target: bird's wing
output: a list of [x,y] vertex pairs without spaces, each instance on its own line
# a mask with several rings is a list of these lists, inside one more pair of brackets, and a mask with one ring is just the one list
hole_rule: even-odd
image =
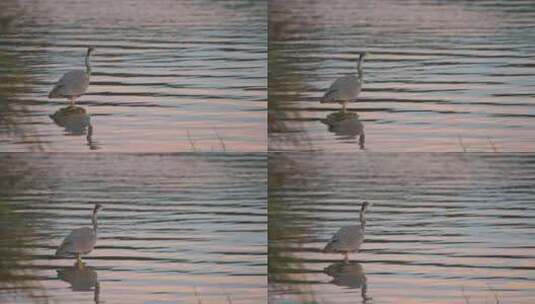
[[339,78],[334,81],[329,88],[322,98],[321,102],[331,102],[353,98],[354,96],[355,89],[360,89],[360,83],[358,78],[352,75],[348,75]]
[[92,250],[96,239],[93,229],[89,227],[84,227],[82,228],[74,229],[63,241],[56,251],[56,256],[60,256],[78,253],[86,252]]
[[350,225],[342,227],[337,231],[337,232],[333,238],[336,237],[336,239],[345,239],[357,236],[362,234],[362,231],[361,226],[357,225]]
[[345,251],[352,251],[358,249],[363,239],[362,228],[358,225],[351,225],[342,227],[334,234],[329,242],[325,247],[324,251],[328,252]]
[[73,247],[72,241],[68,238],[70,237],[66,237],[62,242],[60,246],[57,249],[55,253],[55,256],[64,256],[69,254],[73,254],[72,253],[71,247],[72,249]]
[[89,77],[87,73],[83,70],[73,70],[64,74],[61,78],[57,83],[49,95],[60,97],[79,96],[85,93],[89,84]]
[[341,78],[338,78],[338,79],[334,81],[322,97],[321,102],[329,102],[336,101],[336,94],[340,85],[340,82]]

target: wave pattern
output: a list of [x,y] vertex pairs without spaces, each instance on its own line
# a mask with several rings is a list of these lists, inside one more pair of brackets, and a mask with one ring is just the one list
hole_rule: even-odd
[[54,259],[54,253],[61,240],[72,229],[90,224],[89,214],[94,202],[100,202],[104,207],[99,216],[100,237],[95,250],[84,259],[100,281],[100,303],[199,303],[227,303],[261,303],[267,300],[266,279],[267,260],[266,255],[266,157],[262,154],[195,154],[172,155],[76,154],[27,154],[21,155],[9,154],[2,157],[1,162],[15,164],[3,177],[25,175],[24,181],[14,186],[12,190],[2,189],[3,197],[8,198],[7,205],[26,217],[36,219],[30,223],[35,229],[31,246],[31,262],[22,268],[32,275],[23,279],[34,279],[43,285],[52,302],[93,303],[93,293],[76,292],[75,283],[59,279],[57,272],[72,267],[74,259]]
[[270,136],[270,149],[274,151],[305,150],[358,151],[357,123],[341,123],[336,127],[326,123],[326,115],[341,109],[337,104],[320,104],[319,99],[336,78],[349,73],[356,73],[357,52],[370,51],[364,65],[364,84],[358,103],[352,103],[349,108],[359,114],[359,121],[364,127],[367,150],[396,152],[417,151],[439,151],[506,152],[533,151],[535,75],[532,68],[535,48],[533,36],[529,29],[534,26],[535,12],[532,2],[523,0],[466,2],[462,1],[358,1],[338,0],[326,2],[310,1],[274,1],[270,2],[269,64]]
[[[367,282],[366,297],[372,297],[376,303],[444,303],[465,302],[466,296],[470,303],[496,302],[495,295],[501,303],[531,303],[534,296],[535,268],[533,264],[535,244],[533,240],[535,211],[532,200],[534,194],[535,158],[529,155],[427,154],[409,154],[330,155],[324,154],[270,154],[269,233],[270,302],[285,303],[305,300],[323,303],[361,303],[362,282]],[[351,265],[340,265],[343,255],[324,254],[320,251],[334,232],[341,226],[358,222],[358,212],[362,201],[370,202],[365,241],[360,253],[351,255]]]
[[[86,109],[94,126],[93,139],[103,151],[169,152],[184,151],[265,151],[266,143],[265,115],[266,111],[267,37],[265,30],[267,15],[265,1],[174,1],[118,0],[111,4],[107,1],[40,1],[24,0],[19,5],[22,13],[13,28],[0,36],[0,51],[18,56],[26,65],[26,71],[31,77],[24,92],[18,95],[17,104],[26,108],[24,117],[19,118],[21,127],[32,140],[28,142],[9,138],[3,140],[3,151],[27,151],[31,144],[40,144],[45,151],[87,151],[88,147],[83,136],[75,136],[55,125],[48,116],[66,105],[66,100],[47,98],[48,92],[63,73],[74,68],[83,67],[86,46],[97,47],[92,62],[92,79],[87,94],[79,99],[79,105]],[[16,77],[15,71],[5,77]]]

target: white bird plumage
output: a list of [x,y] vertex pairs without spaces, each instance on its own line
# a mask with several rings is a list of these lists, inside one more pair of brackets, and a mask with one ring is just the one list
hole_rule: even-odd
[[88,48],[85,60],[86,70],[72,70],[64,74],[58,81],[54,87],[50,92],[48,96],[50,98],[68,98],[71,106],[75,104],[75,99],[82,95],[86,92],[90,82],[91,69],[90,62],[91,55],[94,51],[93,47]]
[[344,111],[347,103],[352,101],[356,99],[360,92],[362,87],[363,77],[362,66],[365,57],[368,53],[364,52],[359,55],[357,67],[358,75],[347,75],[339,78],[335,80],[321,99],[321,103],[338,103],[342,104]]
[[367,219],[366,220],[367,209],[370,203],[366,202],[363,202],[360,212],[360,225],[350,225],[341,227],[332,237],[330,241],[326,245],[323,251],[325,253],[342,253],[345,257],[344,262],[348,263],[348,254],[351,252],[355,252],[359,251],[360,247],[364,240],[365,227]]
[[74,256],[76,257],[78,265],[83,266],[81,259],[81,256],[90,253],[95,247],[98,237],[98,226],[97,219],[98,211],[103,207],[97,203],[94,207],[91,217],[93,227],[85,227],[74,229],[63,241],[56,251],[55,255],[59,257]]

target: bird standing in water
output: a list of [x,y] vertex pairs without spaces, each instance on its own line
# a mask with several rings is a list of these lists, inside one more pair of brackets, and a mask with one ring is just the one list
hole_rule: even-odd
[[325,247],[323,251],[325,253],[342,253],[345,257],[344,262],[348,263],[349,260],[348,255],[351,252],[357,252],[364,240],[365,227],[367,219],[367,209],[370,203],[366,202],[363,202],[361,207],[360,214],[360,225],[350,225],[342,227],[335,233]]
[[74,106],[75,100],[77,98],[85,93],[89,85],[91,72],[90,60],[91,56],[95,49],[93,47],[89,47],[86,56],[85,60],[86,70],[72,70],[64,74],[54,87],[49,93],[48,98],[68,98],[70,102],[70,106]]
[[97,218],[98,213],[102,206],[97,203],[94,207],[91,217],[93,227],[84,227],[75,229],[66,237],[58,248],[55,254],[58,257],[75,256],[77,261],[76,264],[79,267],[83,267],[81,256],[88,254],[94,249],[98,237],[97,230],[98,229]]
[[347,75],[339,78],[335,80],[321,99],[321,103],[340,103],[343,107],[343,111],[345,111],[347,103],[352,101],[356,99],[360,92],[362,87],[363,77],[362,65],[364,61],[364,58],[369,54],[366,52],[362,52],[358,58],[357,69],[358,75]]

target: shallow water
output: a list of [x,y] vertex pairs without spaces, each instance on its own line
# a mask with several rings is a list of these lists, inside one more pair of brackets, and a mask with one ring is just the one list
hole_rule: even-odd
[[[12,271],[27,275],[22,280],[35,279],[43,288],[51,303],[94,303],[97,282],[100,303],[199,303],[265,303],[267,297],[266,190],[266,158],[264,154],[132,155],[110,154],[25,154],[2,155],[0,159],[3,168],[2,185],[11,184],[11,189],[2,188],[2,207],[9,206],[15,214],[24,215],[24,225],[32,228],[34,232],[24,236],[29,240],[30,260]],[[73,270],[73,259],[54,259],[54,251],[71,229],[91,224],[89,216],[94,201],[104,205],[99,217],[99,239],[95,250],[86,257],[87,270],[83,272]],[[16,303],[28,303],[28,299],[20,296]],[[0,298],[5,298],[6,290],[0,290]]]
[[[306,150],[359,151],[360,134],[365,133],[364,149],[372,151],[458,151],[513,152],[535,150],[534,132],[535,76],[533,61],[535,57],[535,7],[530,0],[447,1],[347,0],[321,1],[297,0],[275,0],[270,2],[269,65],[269,92],[270,124],[269,145],[271,150]],[[335,79],[346,74],[356,73],[357,52],[370,51],[364,63],[364,86],[357,103],[350,104],[348,108],[359,115],[329,122],[328,116],[342,108],[335,104],[320,104],[319,99]]]
[[[497,303],[495,297],[502,303],[532,303],[535,296],[535,249],[534,232],[535,157],[529,155],[425,154],[329,154],[270,154],[269,227],[269,245],[270,303],[302,303],[306,301],[324,303],[363,303],[363,286],[366,298],[374,298],[368,303]],[[358,222],[358,212],[362,201],[370,202],[365,240],[360,253],[351,255],[351,264],[341,265],[342,255],[320,253],[322,249],[335,231],[341,226]]]
[[[66,1],[10,0],[0,5],[3,14],[19,16],[5,32],[0,33],[0,53],[17,57],[21,68],[10,70],[4,77],[11,79],[22,73],[28,78],[15,103],[21,113],[17,118],[19,128],[24,137],[0,135],[0,151],[21,151],[41,149],[47,151],[86,151],[93,150],[123,152],[225,151],[266,151],[266,77],[267,63],[266,2],[241,0],[219,1],[120,0],[116,1]],[[86,95],[81,97],[77,103],[89,113],[94,129],[91,139],[54,123],[49,116],[67,104],[66,100],[46,98],[54,83],[68,70],[82,68],[87,45],[97,47],[92,60],[91,84]]]

